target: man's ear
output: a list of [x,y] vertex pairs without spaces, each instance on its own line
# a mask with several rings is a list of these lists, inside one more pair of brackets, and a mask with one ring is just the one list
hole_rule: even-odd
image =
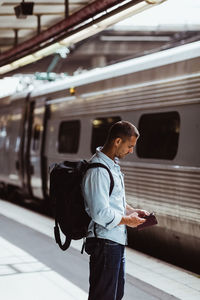
[[116,138],[114,142],[115,146],[117,146],[117,147],[121,144],[122,140],[121,138]]

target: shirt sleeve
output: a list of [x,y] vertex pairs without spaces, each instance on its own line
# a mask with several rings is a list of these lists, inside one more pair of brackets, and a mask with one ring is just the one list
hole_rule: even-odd
[[95,168],[93,169],[89,169],[83,179],[82,185],[82,189],[86,207],[88,208],[87,211],[94,222],[104,227],[109,230],[113,228],[119,224],[121,220],[122,216],[110,206],[109,202],[110,178],[108,173],[106,169],[100,168]]

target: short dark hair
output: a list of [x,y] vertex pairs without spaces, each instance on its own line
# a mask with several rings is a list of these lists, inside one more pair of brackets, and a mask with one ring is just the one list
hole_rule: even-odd
[[121,138],[122,140],[126,140],[126,139],[131,137],[134,136],[137,138],[139,137],[139,132],[137,128],[131,123],[127,121],[119,121],[112,125],[110,129],[109,130],[107,140],[106,142],[109,143],[115,139],[117,138]]

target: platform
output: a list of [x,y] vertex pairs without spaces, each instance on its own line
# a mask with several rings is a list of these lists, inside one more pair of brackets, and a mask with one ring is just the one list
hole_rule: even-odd
[[[60,250],[53,239],[53,220],[47,217],[10,203],[0,200],[0,283],[1,299],[6,300],[42,300],[46,299],[51,300],[57,299],[62,300],[86,300],[88,288],[88,255],[80,253],[82,241],[73,242],[69,250],[64,252]],[[197,275],[171,265],[134,250],[127,248],[127,254],[126,275],[127,279],[124,300],[154,300],[158,299],[167,300],[173,299],[194,300],[200,299],[200,280]]]

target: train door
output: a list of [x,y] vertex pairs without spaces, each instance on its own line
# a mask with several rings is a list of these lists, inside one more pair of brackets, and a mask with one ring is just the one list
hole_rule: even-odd
[[10,111],[8,125],[8,140],[6,141],[6,145],[8,153],[7,161],[8,161],[9,166],[8,170],[9,180],[12,185],[22,187],[22,182],[20,174],[19,163],[19,157],[21,138],[21,126],[23,114],[23,106],[14,106],[12,107],[12,111]]
[[5,178],[9,176],[10,163],[9,162],[9,151],[7,151],[8,145],[8,111],[5,110],[1,108],[0,114],[0,165],[1,169],[0,176],[0,181],[5,181]]
[[32,103],[32,115],[31,119],[32,123],[31,130],[30,134],[31,134],[29,157],[30,171],[30,187],[32,196],[40,199],[44,198],[43,170],[44,164],[43,157],[43,153],[45,129],[45,120],[46,112],[45,99],[40,99]]
[[4,110],[4,108],[1,112],[0,119],[0,158],[1,174],[4,179],[2,180],[11,185],[21,187],[22,185],[19,169],[19,151],[21,140],[21,123],[23,111],[23,105],[22,107],[18,105],[14,104],[13,105]]

